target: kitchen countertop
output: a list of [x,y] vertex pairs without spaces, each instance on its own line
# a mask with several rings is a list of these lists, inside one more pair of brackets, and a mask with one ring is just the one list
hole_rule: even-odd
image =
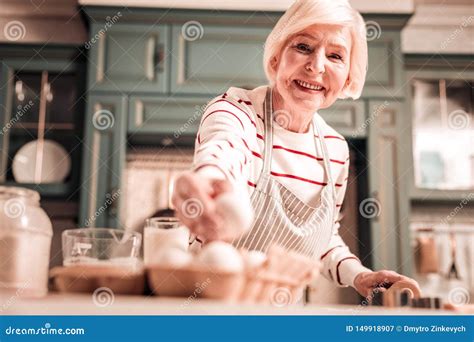
[[414,309],[406,308],[389,309],[378,307],[365,307],[353,305],[315,305],[278,307],[270,305],[244,304],[229,303],[218,301],[190,298],[155,297],[117,295],[111,298],[98,298],[94,302],[92,294],[70,294],[50,293],[46,297],[38,299],[27,299],[4,295],[0,295],[0,314],[5,315],[449,315],[454,313],[450,311]]

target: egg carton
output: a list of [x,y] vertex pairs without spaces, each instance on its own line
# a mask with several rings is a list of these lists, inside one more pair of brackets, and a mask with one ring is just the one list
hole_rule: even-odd
[[[193,298],[205,298],[235,302],[254,303],[293,304],[299,300],[304,289],[314,278],[318,273],[318,264],[315,260],[292,251],[288,251],[282,247],[274,245],[268,250],[266,261],[259,266],[246,268],[241,272],[232,272],[213,269],[206,265],[196,263],[180,268],[167,267],[159,265],[148,266],[146,272],[149,285],[154,294],[161,296],[173,296]],[[247,250],[241,250],[244,257]]]

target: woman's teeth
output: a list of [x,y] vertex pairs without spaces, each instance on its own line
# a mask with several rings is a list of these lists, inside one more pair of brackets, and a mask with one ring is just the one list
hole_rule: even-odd
[[301,86],[308,89],[320,91],[319,90],[325,89],[324,88],[320,86],[316,86],[311,84],[310,83],[299,80],[296,80],[296,83]]

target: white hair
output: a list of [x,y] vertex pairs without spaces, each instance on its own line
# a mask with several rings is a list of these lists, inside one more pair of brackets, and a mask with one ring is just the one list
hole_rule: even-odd
[[267,38],[265,44],[263,61],[265,73],[270,84],[274,86],[276,75],[276,71],[271,65],[272,60],[279,57],[290,37],[302,31],[308,27],[317,24],[324,24],[337,25],[349,28],[352,39],[352,45],[350,55],[350,65],[348,81],[342,90],[341,98],[346,98],[350,97],[356,99],[360,97],[365,80],[367,70],[368,60],[367,44],[365,23],[360,13],[353,9],[347,0],[296,0],[294,4],[289,8],[279,20]]

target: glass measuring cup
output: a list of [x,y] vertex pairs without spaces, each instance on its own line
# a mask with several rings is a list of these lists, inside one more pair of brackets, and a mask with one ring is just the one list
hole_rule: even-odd
[[139,265],[139,256],[142,238],[140,233],[111,228],[81,228],[65,230],[62,234],[63,265],[67,266],[81,264],[87,264],[117,266],[132,266],[134,267]]

